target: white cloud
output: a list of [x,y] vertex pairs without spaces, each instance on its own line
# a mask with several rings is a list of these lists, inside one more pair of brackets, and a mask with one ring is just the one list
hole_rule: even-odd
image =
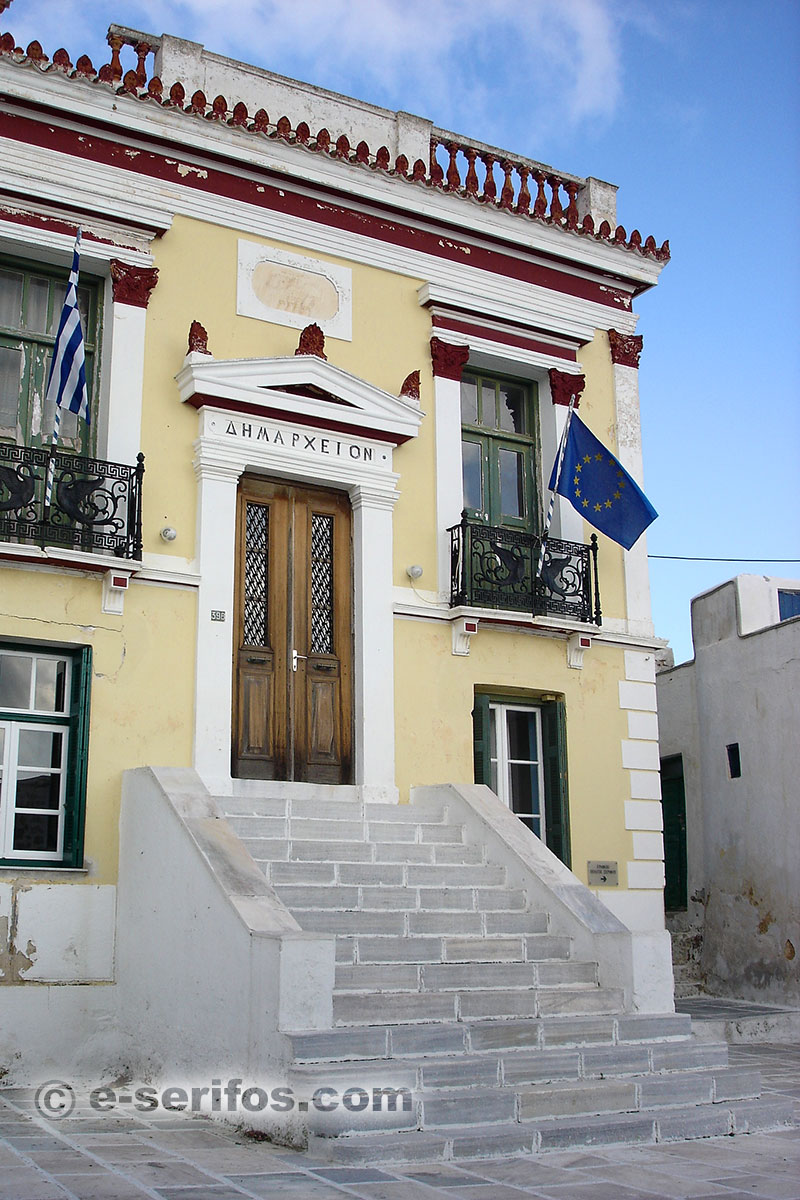
[[[58,34],[73,57],[87,50],[99,65],[106,25],[111,21],[155,33],[165,32],[204,43],[208,49],[392,108],[403,108],[431,118],[435,123],[476,138],[501,144],[505,138],[517,151],[531,153],[554,130],[568,131],[587,121],[611,121],[620,100],[622,71],[619,30],[626,5],[618,0],[231,0],[226,5],[214,0],[58,0]],[[3,23],[22,40],[37,35],[52,55],[53,0],[15,0]]]

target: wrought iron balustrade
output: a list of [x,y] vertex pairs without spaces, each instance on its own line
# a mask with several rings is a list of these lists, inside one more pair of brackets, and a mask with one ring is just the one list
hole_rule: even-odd
[[[140,560],[142,555],[141,509],[144,455],[139,453],[136,467],[87,458],[62,451],[0,443],[0,540],[41,546],[52,545]],[[46,503],[47,477],[52,470],[51,504]]]
[[518,529],[492,526],[464,517],[460,524],[451,528],[451,604],[522,611],[536,615],[561,615],[576,621],[600,625],[602,620],[597,573],[597,537],[593,534],[589,545],[547,537],[541,574],[536,578],[542,542],[539,537]]

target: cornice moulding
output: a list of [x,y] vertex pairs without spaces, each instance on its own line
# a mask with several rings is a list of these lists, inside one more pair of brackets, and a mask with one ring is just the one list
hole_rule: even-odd
[[[0,140],[3,148],[3,191],[9,193],[9,203],[13,206],[16,192],[23,201],[34,196],[57,207],[62,213],[71,207],[91,213],[100,213],[102,218],[126,222],[136,230],[147,230],[152,235],[166,232],[171,226],[174,214],[173,206],[156,204],[137,195],[135,177],[117,167],[105,167],[103,191],[97,191],[98,168],[104,167],[88,160],[78,161],[72,155],[39,147],[34,159],[26,143],[6,138]],[[122,181],[130,183],[127,188],[119,186]],[[70,218],[62,215],[62,221]]]
[[491,237],[522,248],[540,250],[566,264],[582,265],[630,282],[636,289],[654,285],[665,263],[627,250],[499,210],[472,206],[461,198],[436,188],[420,187],[355,166],[274,140],[258,139],[248,132],[223,124],[194,121],[178,111],[127,96],[118,96],[87,82],[81,96],[77,89],[84,83],[53,72],[37,74],[35,86],[19,84],[20,67],[0,58],[0,75],[6,93],[24,103],[48,103],[59,111],[61,121],[72,113],[111,127],[120,142],[120,125],[129,137],[157,138],[178,144],[177,156],[184,160],[189,149],[214,156],[206,165],[225,170],[219,159],[228,159],[230,167],[241,173],[243,164],[294,178],[300,185],[314,183],[338,194],[351,206],[355,195],[405,213],[417,224],[421,216],[483,237]]
[[508,283],[484,272],[473,271],[474,276],[486,276],[486,288],[437,281],[424,283],[418,290],[418,301],[421,306],[440,304],[467,314],[474,314],[503,319],[519,327],[528,328],[534,333],[538,330],[572,338],[581,345],[592,339],[597,328],[622,327],[625,333],[634,331],[639,315],[553,291],[535,284],[519,284],[515,289],[518,295],[527,299],[527,304],[508,299]]

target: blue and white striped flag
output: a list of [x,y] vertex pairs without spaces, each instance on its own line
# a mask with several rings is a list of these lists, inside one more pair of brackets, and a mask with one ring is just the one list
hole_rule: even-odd
[[80,228],[77,233],[70,276],[55,343],[45,402],[45,409],[54,401],[54,421],[53,444],[57,442],[61,410],[65,408],[83,418],[87,425],[91,423],[86,380],[83,337],[77,299],[81,234]]

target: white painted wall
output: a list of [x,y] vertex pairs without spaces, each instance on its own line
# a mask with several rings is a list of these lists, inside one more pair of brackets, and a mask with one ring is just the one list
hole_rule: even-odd
[[[695,599],[691,605],[695,660],[659,675],[657,683],[662,724],[661,754],[684,754],[691,893],[698,884],[706,888],[702,968],[707,989],[716,994],[775,1002],[800,1003],[800,891],[798,887],[800,742],[797,735],[797,698],[800,693],[800,622],[796,619],[742,635],[742,614],[763,615],[771,603],[764,593],[788,582],[741,576]],[[730,779],[726,746],[739,743],[742,777]],[[686,914],[689,920],[700,920],[700,905]]]
[[327,1028],[331,1026],[334,955],[334,935],[305,933],[279,900],[210,797],[197,774],[192,770],[144,768],[123,775],[117,969],[121,1042],[130,1069],[142,1076],[164,1077],[171,1072],[190,1082],[209,1072],[214,1076],[262,1079],[277,1071],[287,1056],[281,1030]]

